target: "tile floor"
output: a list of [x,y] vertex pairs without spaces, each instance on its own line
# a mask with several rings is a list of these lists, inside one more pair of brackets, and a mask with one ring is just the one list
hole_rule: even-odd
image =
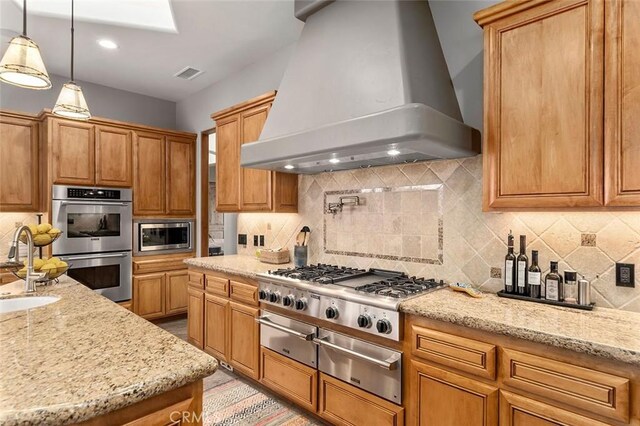
[[[204,425],[227,425],[294,426],[318,425],[322,424],[318,419],[314,418],[273,394],[245,379],[221,367],[214,374],[204,379],[204,397],[203,403],[205,415]],[[187,340],[187,318],[180,318],[155,322],[158,326],[184,340]]]

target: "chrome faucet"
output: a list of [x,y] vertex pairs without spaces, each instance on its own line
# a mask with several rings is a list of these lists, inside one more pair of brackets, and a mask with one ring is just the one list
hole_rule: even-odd
[[25,293],[31,293],[36,291],[36,280],[44,275],[42,274],[34,273],[33,262],[33,252],[34,250],[33,235],[28,226],[20,226],[15,230],[13,241],[9,251],[8,260],[16,265],[20,263],[18,244],[19,246],[19,237],[24,232],[26,236],[28,249],[27,260],[27,272],[25,280]]

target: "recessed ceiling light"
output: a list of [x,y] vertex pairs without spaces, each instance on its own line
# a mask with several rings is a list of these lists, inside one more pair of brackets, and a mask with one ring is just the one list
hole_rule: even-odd
[[118,45],[114,42],[112,40],[104,39],[100,39],[99,41],[98,39],[98,44],[102,47],[106,49],[117,49],[118,47]]
[[289,164],[288,164],[283,167],[288,170],[294,169],[294,166]]
[[335,164],[339,163],[340,161],[340,159],[335,158],[331,158],[329,161],[330,163]]
[[396,156],[400,154],[400,151],[396,149],[394,149],[387,151],[387,153],[390,156]]

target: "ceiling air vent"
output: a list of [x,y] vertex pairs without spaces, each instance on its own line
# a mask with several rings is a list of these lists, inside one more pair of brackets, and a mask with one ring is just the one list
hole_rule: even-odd
[[188,66],[174,74],[175,77],[187,80],[192,80],[204,72],[202,71]]

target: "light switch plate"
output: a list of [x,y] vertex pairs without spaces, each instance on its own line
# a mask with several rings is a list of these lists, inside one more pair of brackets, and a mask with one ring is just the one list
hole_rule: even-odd
[[634,264],[616,263],[616,286],[627,287],[635,287],[635,271],[634,273],[635,266]]

